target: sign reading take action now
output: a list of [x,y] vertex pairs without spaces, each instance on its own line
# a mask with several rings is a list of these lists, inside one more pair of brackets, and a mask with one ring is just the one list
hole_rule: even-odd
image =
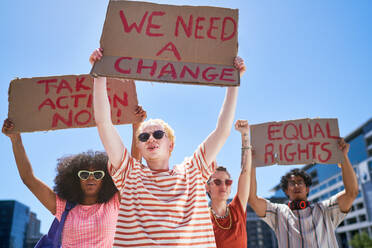
[[[64,76],[15,79],[10,83],[9,94],[9,108],[8,117],[15,125],[14,132],[27,132],[73,128],[90,127],[95,126],[93,111],[93,78],[89,75],[70,75]],[[112,120],[114,124],[124,124],[136,122],[135,109],[138,104],[136,90],[133,80],[127,80],[108,78],[108,93],[110,101],[112,113]]]

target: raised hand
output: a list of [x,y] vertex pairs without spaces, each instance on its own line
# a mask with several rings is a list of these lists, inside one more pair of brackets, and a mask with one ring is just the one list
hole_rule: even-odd
[[147,117],[147,112],[141,107],[143,106],[138,105],[135,110],[135,114],[136,116],[139,120],[139,122],[143,122]]
[[339,138],[338,142],[338,146],[339,148],[342,152],[344,156],[347,156],[350,148],[350,144],[346,143],[346,142],[343,138]]
[[248,133],[249,131],[249,125],[247,120],[237,120],[235,124],[235,129],[241,133],[243,134],[244,133]]
[[89,62],[93,65],[93,64],[101,59],[103,55],[103,50],[102,48],[99,48],[95,49],[89,58]]
[[12,139],[13,138],[21,135],[18,133],[11,133],[11,132],[14,128],[14,124],[11,120],[7,118],[8,119],[5,119],[3,124],[2,131],[5,135]]
[[235,68],[239,71],[240,75],[241,78],[242,76],[246,70],[246,67],[244,61],[241,57],[237,56],[234,60],[234,64]]

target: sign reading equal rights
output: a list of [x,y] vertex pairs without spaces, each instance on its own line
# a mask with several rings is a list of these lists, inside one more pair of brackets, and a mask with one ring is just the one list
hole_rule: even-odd
[[251,126],[252,145],[254,150],[253,163],[256,166],[264,166],[276,164],[286,165],[318,163],[327,164],[336,164],[342,162],[342,153],[338,147],[339,131],[337,119],[301,119],[278,122],[272,122],[254,125]]

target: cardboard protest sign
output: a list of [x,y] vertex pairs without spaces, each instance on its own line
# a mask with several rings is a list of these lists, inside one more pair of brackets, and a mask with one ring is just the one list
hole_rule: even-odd
[[[27,132],[73,128],[91,127],[95,125],[93,111],[93,78],[89,75],[69,75],[63,76],[32,78],[16,79],[11,81],[9,89],[9,108],[8,117],[12,120],[15,125],[14,132]],[[110,101],[112,113],[112,120],[114,124],[124,124],[138,121],[134,113],[135,109],[138,104],[135,83],[131,80],[127,80],[108,78],[108,93]]]
[[105,76],[129,78],[138,80],[196,84],[201,84],[225,86],[239,85],[239,74],[233,66],[233,61],[237,54],[238,46],[238,10],[223,8],[199,6],[177,6],[122,0],[111,0],[109,3],[100,43],[104,55],[102,59],[93,66],[91,74],[95,76]]
[[263,166],[277,164],[283,165],[302,164],[316,163],[327,164],[336,164],[342,161],[342,153],[338,148],[338,142],[339,132],[337,119],[301,119],[278,122],[271,122],[251,126],[251,140],[254,151],[253,162],[254,166]]

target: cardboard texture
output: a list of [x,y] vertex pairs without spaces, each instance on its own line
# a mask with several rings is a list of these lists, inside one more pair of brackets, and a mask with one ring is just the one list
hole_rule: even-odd
[[[93,78],[89,75],[69,75],[63,76],[16,79],[11,81],[9,89],[9,107],[8,118],[12,120],[15,125],[14,132],[28,132],[75,128],[90,127],[95,126],[93,111]],[[134,113],[135,109],[138,104],[136,90],[134,82],[130,80],[107,78],[108,90],[112,113],[112,120],[114,124],[124,124],[136,122],[138,120]]]
[[264,166],[276,164],[282,165],[305,164],[315,163],[326,164],[336,164],[342,162],[342,153],[338,148],[338,143],[339,131],[337,119],[300,119],[278,122],[272,122],[254,125],[251,126],[251,141],[255,154],[252,161],[254,166]]
[[223,8],[199,6],[177,6],[122,0],[110,0],[108,7],[100,44],[104,51],[103,59],[95,64],[92,69],[91,74],[95,76],[111,76],[129,78],[148,81],[173,82],[192,84],[223,85],[229,86],[234,85],[239,85],[239,73],[233,66],[233,60],[237,56],[238,44],[238,10]]

